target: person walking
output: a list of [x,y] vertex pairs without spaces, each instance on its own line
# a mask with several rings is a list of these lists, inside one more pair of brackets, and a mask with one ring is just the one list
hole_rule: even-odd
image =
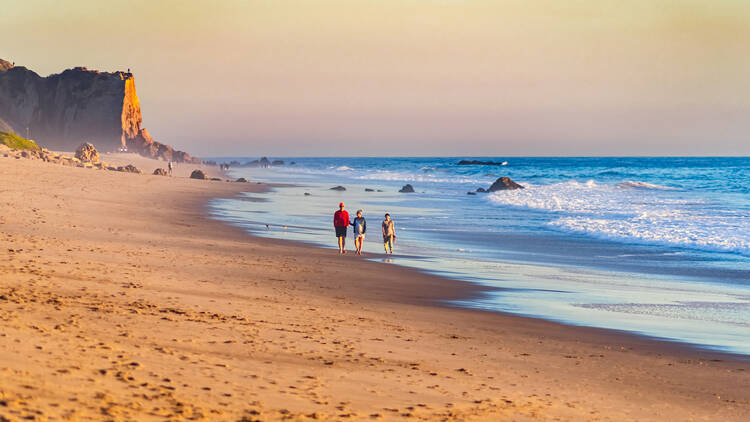
[[395,240],[395,226],[393,221],[390,217],[390,214],[386,213],[384,219],[382,223],[382,230],[385,254],[393,254],[393,244]]
[[173,170],[173,163],[174,162],[170,161],[168,163],[168,172],[170,177],[172,176]]
[[353,230],[355,238],[355,246],[357,255],[362,255],[362,247],[366,232],[366,221],[363,215],[363,210],[359,209],[356,214],[356,217],[351,224],[354,228]]
[[342,201],[339,205],[339,209],[334,213],[333,222],[335,230],[339,248],[339,254],[346,254],[345,247],[346,234],[349,224],[350,226],[349,214],[345,209],[345,205]]

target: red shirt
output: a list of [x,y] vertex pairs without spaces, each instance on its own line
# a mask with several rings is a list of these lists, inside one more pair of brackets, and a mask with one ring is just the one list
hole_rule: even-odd
[[334,226],[339,227],[345,226],[348,227],[349,225],[349,216],[347,211],[345,210],[339,210],[334,213],[334,218],[333,220]]

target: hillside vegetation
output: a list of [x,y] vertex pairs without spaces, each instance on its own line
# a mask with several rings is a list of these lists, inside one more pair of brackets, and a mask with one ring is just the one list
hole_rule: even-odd
[[7,132],[0,132],[0,145],[5,145],[10,148],[15,149],[38,150],[41,148],[33,141],[26,139],[13,133]]

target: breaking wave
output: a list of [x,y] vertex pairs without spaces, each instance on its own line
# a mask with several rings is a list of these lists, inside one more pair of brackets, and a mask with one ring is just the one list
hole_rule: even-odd
[[546,185],[529,185],[523,190],[496,192],[486,197],[494,205],[520,207],[551,212],[551,218],[547,225],[560,230],[590,235],[599,238],[636,243],[647,243],[737,253],[750,256],[750,212],[739,210],[731,212],[719,211],[708,202],[684,198],[680,191],[673,188],[641,182],[625,182],[615,185],[598,184],[591,180],[587,182],[569,182]]

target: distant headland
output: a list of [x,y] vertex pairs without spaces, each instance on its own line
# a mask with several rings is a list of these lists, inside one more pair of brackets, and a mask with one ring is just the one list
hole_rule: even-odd
[[129,72],[102,72],[80,67],[65,70],[61,73],[43,77],[25,67],[0,59],[0,131],[11,132],[33,139],[41,146],[54,150],[73,151],[83,142],[90,142],[101,151],[107,152],[125,149],[147,157],[180,162],[197,162],[201,161],[184,152],[175,150],[170,146],[155,141],[145,128],[141,128],[142,118],[133,75]]

